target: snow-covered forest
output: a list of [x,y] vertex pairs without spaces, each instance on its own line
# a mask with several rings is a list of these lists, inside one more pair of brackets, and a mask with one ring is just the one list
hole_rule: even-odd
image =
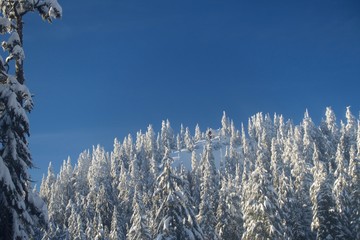
[[247,126],[238,126],[223,113],[220,129],[202,129],[197,125],[194,131],[182,126],[179,133],[174,132],[169,121],[163,121],[158,134],[150,124],[145,133],[139,132],[134,136],[128,135],[122,142],[115,138],[113,151],[107,152],[100,146],[84,151],[73,165],[70,160],[64,161],[59,174],[54,173],[51,164],[41,184],[40,195],[48,205],[49,226],[42,239],[228,239],[360,239],[360,123],[347,107],[345,121],[337,121],[331,108],[327,108],[321,123],[317,127],[306,110],[303,120],[297,125],[281,116],[258,113],[249,119]]

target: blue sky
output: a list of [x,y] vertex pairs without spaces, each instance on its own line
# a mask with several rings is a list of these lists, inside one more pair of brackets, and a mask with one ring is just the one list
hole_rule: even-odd
[[339,119],[344,118],[345,107],[350,105],[355,116],[359,115],[360,42],[360,2],[356,0],[317,0],[293,1],[285,0],[269,1],[217,0],[177,1],[161,0],[147,1],[143,0],[59,1],[63,8],[63,18],[51,24],[44,23],[35,13],[26,17],[24,40],[26,58],[25,69],[28,87],[35,95],[35,110],[30,114],[31,128],[30,145],[34,162],[38,168],[31,171],[34,181],[40,181],[42,175],[47,169],[48,162],[52,161],[57,171],[60,163],[70,155],[74,163],[79,153],[99,143],[110,152],[114,137],[122,139],[129,133],[135,134],[140,129],[145,130],[148,124],[152,124],[158,130],[163,119],[169,119],[174,129],[178,129],[181,123],[193,130],[197,122],[203,130],[208,127],[219,127],[223,109],[238,126],[256,112],[282,113],[285,117],[300,121],[307,107],[315,122],[319,122],[327,106],[332,106]]

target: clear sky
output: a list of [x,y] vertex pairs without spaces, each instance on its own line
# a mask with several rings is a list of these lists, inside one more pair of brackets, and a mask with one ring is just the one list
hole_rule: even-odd
[[162,119],[169,119],[174,129],[178,129],[181,123],[190,127],[192,133],[197,122],[203,130],[208,127],[219,127],[223,109],[238,126],[256,112],[280,113],[299,122],[306,108],[317,124],[328,106],[332,106],[340,120],[344,118],[345,107],[351,105],[354,115],[358,116],[360,99],[360,0],[305,0],[301,1],[283,0],[215,0],[104,0],[100,1],[78,0],[74,1],[58,0],[63,8],[63,18],[50,25],[44,22],[34,13],[26,17],[24,40],[26,58],[25,69],[28,87],[35,95],[35,108],[30,117],[31,130],[30,145],[35,165],[39,168],[31,171],[34,180],[41,181],[41,176],[47,169],[48,162],[52,161],[57,172],[61,162],[70,155],[74,163],[80,152],[99,143],[110,152],[115,136],[122,140],[128,133],[133,134],[151,124],[159,131]]

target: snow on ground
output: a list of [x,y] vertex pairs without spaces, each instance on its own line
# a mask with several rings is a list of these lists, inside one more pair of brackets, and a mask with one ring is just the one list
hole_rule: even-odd
[[[218,169],[220,168],[220,164],[224,159],[226,152],[226,146],[229,146],[229,139],[221,139],[220,136],[220,129],[216,130],[211,129],[212,133],[212,141],[211,139],[212,144],[213,156],[214,154],[216,168]],[[174,151],[171,156],[172,157],[174,161],[172,165],[174,168],[178,168],[182,165],[187,169],[191,170],[191,158],[192,152],[186,149],[182,149],[181,151]],[[206,147],[207,140],[199,140],[199,141],[195,143],[195,149],[196,155],[198,162],[201,160],[202,154],[204,150],[205,145]],[[236,150],[240,151],[240,149]]]

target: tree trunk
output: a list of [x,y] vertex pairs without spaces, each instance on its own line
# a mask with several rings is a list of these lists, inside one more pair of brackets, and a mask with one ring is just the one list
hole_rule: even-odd
[[[15,71],[16,77],[17,79],[20,84],[24,84],[25,80],[23,66],[23,60],[19,59],[17,59],[15,65]],[[21,47],[23,47],[23,25],[22,16],[19,14],[17,14],[16,18],[16,22],[17,26],[16,29],[19,36],[20,40]]]

